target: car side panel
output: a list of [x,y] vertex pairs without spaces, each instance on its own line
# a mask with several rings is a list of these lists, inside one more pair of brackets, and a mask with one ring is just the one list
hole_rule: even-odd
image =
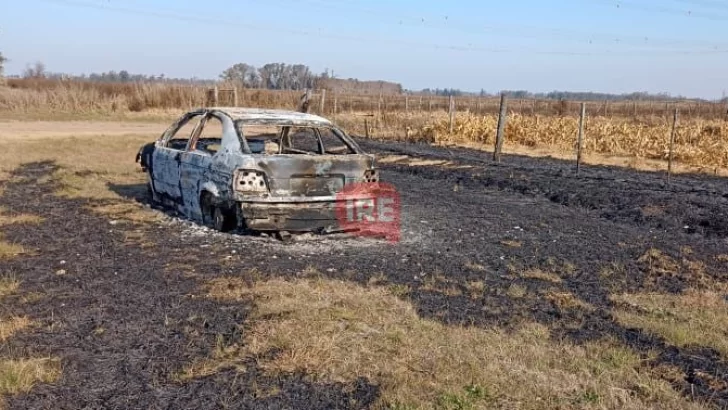
[[[208,154],[196,151],[182,153],[180,164],[180,187],[181,191],[183,212],[190,218],[198,220],[203,220],[200,205],[200,197],[207,178],[208,171],[212,160],[212,156]],[[212,192],[213,196],[216,193]]]
[[180,170],[179,163],[182,151],[170,149],[165,147],[157,146],[153,153],[153,165],[152,173],[157,193],[169,198],[174,201],[181,201],[180,180]]

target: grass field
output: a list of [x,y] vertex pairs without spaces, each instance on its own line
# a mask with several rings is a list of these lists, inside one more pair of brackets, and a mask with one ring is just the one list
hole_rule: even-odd
[[[625,197],[619,208],[610,208],[620,185],[601,182],[598,188],[588,182],[602,171],[586,169],[583,181],[553,175],[543,165],[557,170],[570,165],[511,157],[507,161],[521,161],[521,171],[482,168],[476,151],[463,151],[446,162],[437,159],[446,152],[437,147],[413,160],[405,145],[384,143],[388,150],[403,150],[400,157],[383,157],[384,177],[401,188],[407,208],[404,242],[396,246],[357,241],[314,240],[288,246],[256,237],[186,233],[185,224],[169,224],[164,214],[144,206],[144,177],[132,162],[139,145],[158,136],[165,123],[117,122],[4,123],[0,136],[2,254],[0,288],[0,393],[9,408],[61,406],[282,407],[437,409],[498,408],[665,408],[714,408],[728,403],[725,334],[728,312],[724,272],[728,253],[718,230],[685,234],[682,226],[702,219],[717,222],[720,200],[688,193],[705,185],[728,191],[724,182],[685,176],[675,182],[677,192],[668,196],[650,188],[662,178],[617,170],[610,180],[630,178],[640,181],[650,195]],[[561,202],[564,193],[530,194],[547,182],[577,196]],[[454,176],[466,181],[457,195],[448,183]],[[480,132],[462,130],[463,141],[472,142]],[[689,201],[717,214],[696,214]],[[618,210],[640,208],[641,219]],[[600,233],[586,242],[576,231]],[[491,185],[480,185],[482,172],[489,173]],[[493,219],[478,217],[486,208]],[[453,142],[437,135],[437,143]],[[656,225],[666,233],[654,236]]]
[[[156,138],[184,107],[204,104],[204,90],[137,85],[99,87],[75,83],[64,87],[39,83],[0,91],[0,408],[329,408],[450,409],[503,408],[536,409],[707,409],[728,407],[728,245],[728,184],[722,177],[728,156],[724,142],[728,128],[717,116],[681,118],[675,149],[678,175],[666,186],[664,175],[670,119],[622,106],[623,115],[595,115],[586,122],[586,165],[577,179],[572,172],[577,118],[567,113],[530,114],[516,105],[507,125],[506,157],[499,166],[489,161],[497,118],[483,102],[483,112],[458,112],[451,135],[446,111],[415,111],[420,102],[408,101],[410,111],[368,109],[371,99],[348,111],[343,98],[333,119],[354,135],[362,136],[365,113],[373,138],[359,143],[380,158],[383,179],[398,187],[404,204],[402,242],[394,245],[358,238],[303,238],[287,245],[261,236],[214,233],[148,205],[144,177],[133,160],[140,145]],[[295,108],[296,93],[259,93],[245,100],[265,107]]]

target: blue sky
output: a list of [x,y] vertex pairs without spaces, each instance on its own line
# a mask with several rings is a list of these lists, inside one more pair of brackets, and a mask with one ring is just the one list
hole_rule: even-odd
[[0,50],[9,60],[7,74],[20,74],[27,64],[40,60],[53,72],[86,73],[125,69],[131,72],[182,77],[215,78],[225,68],[238,62],[260,65],[269,62],[303,63],[320,72],[329,67],[338,77],[393,80],[410,89],[443,87],[479,90],[525,89],[536,92],[556,90],[618,92],[649,91],[719,99],[728,87],[728,4],[718,0],[562,0],[549,1],[521,0],[504,1],[326,0],[145,0],[0,0]]

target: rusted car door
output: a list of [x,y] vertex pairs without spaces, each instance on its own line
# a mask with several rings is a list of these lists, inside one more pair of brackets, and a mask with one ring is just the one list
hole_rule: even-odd
[[180,163],[182,155],[186,152],[189,141],[199,124],[204,112],[195,112],[187,114],[183,117],[166,132],[161,142],[154,151],[152,173],[156,192],[162,196],[177,202],[181,202],[180,173]]
[[204,183],[205,174],[210,172],[210,168],[213,157],[218,151],[222,141],[222,125],[220,120],[211,114],[207,114],[195,130],[186,151],[180,157],[179,166],[182,203],[186,213],[193,218],[203,219],[199,205],[201,188]]

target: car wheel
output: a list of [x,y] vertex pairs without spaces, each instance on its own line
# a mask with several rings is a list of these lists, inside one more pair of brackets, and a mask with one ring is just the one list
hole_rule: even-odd
[[214,207],[213,214],[213,228],[218,231],[223,232],[228,232],[234,229],[236,224],[235,217],[221,207]]

